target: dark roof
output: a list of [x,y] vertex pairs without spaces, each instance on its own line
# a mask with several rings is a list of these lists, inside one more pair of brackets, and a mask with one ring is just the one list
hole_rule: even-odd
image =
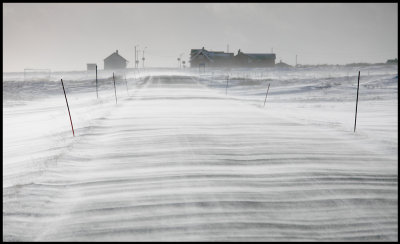
[[241,52],[241,54],[248,56],[254,59],[264,60],[265,59],[275,59],[276,57],[276,55],[272,53],[272,54],[267,53],[263,54],[247,53],[245,53]]
[[191,51],[191,55],[190,60],[193,60],[194,59],[201,54],[203,54],[209,61],[213,62],[213,61],[210,56],[209,56],[207,51],[203,49],[192,49]]
[[210,51],[203,49],[191,49],[191,61],[199,55],[202,54],[208,59],[209,59],[212,63],[214,59],[220,59],[229,58],[234,56],[234,53],[226,53],[222,51]]
[[[202,55],[207,58],[210,62],[213,62],[219,60],[225,60],[236,57],[235,55],[234,57],[234,53],[226,53],[222,51],[209,51],[203,48],[201,49],[191,49],[190,57],[190,61],[194,60],[194,59],[200,55]],[[267,60],[276,59],[276,55],[273,53],[244,53],[239,50],[237,56],[239,55],[243,55],[248,57],[254,60]]]
[[275,64],[277,67],[292,67],[292,66],[281,61],[280,62]]
[[129,60],[127,60],[120,55],[119,55],[117,51],[113,53],[104,59],[104,61],[111,58],[111,57],[115,56],[122,59],[127,62]]

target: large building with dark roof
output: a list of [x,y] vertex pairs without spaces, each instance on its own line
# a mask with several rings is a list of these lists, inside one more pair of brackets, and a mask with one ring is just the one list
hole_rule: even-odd
[[276,55],[272,53],[244,53],[239,50],[238,53],[235,57],[235,63],[237,67],[271,67],[275,65],[275,63]]
[[208,67],[222,67],[231,66],[233,65],[233,61],[234,53],[225,53],[221,51],[209,51],[203,48],[201,49],[193,49],[191,50],[190,59],[190,63],[191,67],[207,66]]
[[118,50],[115,50],[117,51],[111,54],[111,55],[104,59],[104,68],[105,70],[116,69],[125,69],[127,66],[128,61],[124,58],[118,54]]
[[275,65],[276,54],[270,53],[244,53],[239,50],[237,55],[235,57],[233,53],[227,53],[220,51],[209,51],[203,48],[201,49],[191,49],[190,58],[190,65],[192,68],[199,67],[255,67],[259,68],[266,67],[271,67]]

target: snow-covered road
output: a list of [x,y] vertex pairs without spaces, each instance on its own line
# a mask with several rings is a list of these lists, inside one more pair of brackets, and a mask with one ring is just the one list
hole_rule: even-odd
[[[79,115],[71,99],[72,118],[76,121],[76,138],[71,138],[65,107],[60,99],[58,105],[64,109],[59,114],[66,129],[58,134],[57,141],[42,142],[43,148],[32,140],[32,150],[40,153],[47,161],[41,164],[40,175],[27,182],[16,184],[3,180],[3,241],[33,241],[346,241],[376,240],[381,241],[396,241],[398,236],[398,183],[396,146],[393,138],[387,152],[371,145],[371,139],[361,131],[358,135],[344,126],[332,126],[327,119],[319,124],[306,117],[298,118],[299,111],[290,113],[291,105],[274,103],[263,107],[263,96],[257,106],[253,100],[243,99],[236,95],[234,88],[226,94],[223,80],[221,87],[216,88],[196,77],[186,76],[153,75],[144,79],[142,85],[130,89],[128,96],[122,87],[119,91],[118,104],[111,102],[94,102]],[[4,157],[11,162],[20,163],[17,146],[9,138]],[[19,169],[3,165],[5,179],[14,182]],[[5,114],[6,126],[16,115],[10,109]],[[87,122],[79,124],[80,118],[87,118]],[[98,105],[102,111],[95,112]]]

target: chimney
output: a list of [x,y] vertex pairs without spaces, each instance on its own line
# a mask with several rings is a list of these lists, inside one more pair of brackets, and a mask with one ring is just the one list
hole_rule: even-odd
[[116,54],[118,54],[118,50],[116,50]]

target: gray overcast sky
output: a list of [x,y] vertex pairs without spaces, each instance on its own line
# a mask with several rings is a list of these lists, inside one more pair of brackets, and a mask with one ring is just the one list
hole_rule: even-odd
[[3,72],[20,72],[27,68],[48,68],[54,70],[86,70],[86,63],[96,63],[103,69],[103,59],[116,50],[129,61],[128,67],[133,67],[134,46],[138,44],[141,51],[145,46],[146,67],[178,67],[177,59],[182,52],[184,60],[188,61],[191,48],[203,48],[218,51],[226,51],[229,43],[229,51],[237,53],[238,48],[245,52],[270,53],[272,47],[277,56],[277,62],[281,61],[294,65],[296,53],[300,64],[342,64],[354,62],[384,62],[388,59],[397,58],[398,50],[398,3],[229,3],[68,3],[3,3]]

